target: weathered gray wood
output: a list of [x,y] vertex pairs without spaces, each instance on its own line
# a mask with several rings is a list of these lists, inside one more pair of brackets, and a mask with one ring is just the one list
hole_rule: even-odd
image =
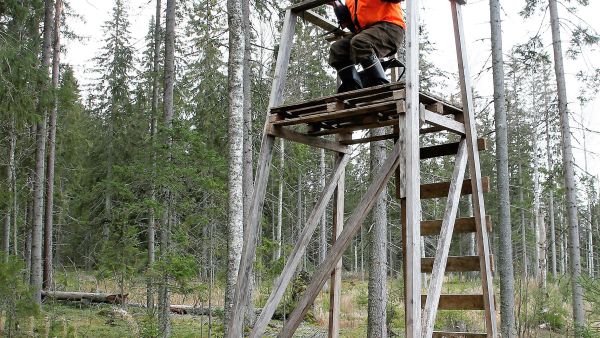
[[[477,231],[475,223],[475,219],[472,217],[467,218],[460,218],[455,221],[454,232],[455,234],[460,233],[473,233]],[[427,221],[421,221],[421,236],[427,236],[437,235],[440,233],[443,220],[431,220]],[[490,215],[486,216],[486,221],[488,232],[492,232],[492,223]]]
[[[423,199],[442,198],[447,196],[450,186],[450,182],[441,182],[439,183],[423,184],[420,188],[420,198]],[[464,195],[472,194],[472,187],[471,178],[463,181],[461,190],[461,194]],[[490,181],[488,176],[482,178],[482,192],[485,193],[489,192],[490,188]]]
[[351,243],[354,236],[360,228],[364,220],[371,209],[384,186],[389,180],[398,164],[400,146],[397,142],[381,169],[378,173],[346,223],[342,232],[331,249],[325,261],[320,265],[311,278],[311,282],[300,300],[296,308],[290,316],[279,337],[292,337],[295,331],[302,321],[306,313],[323,286],[326,280],[338,263],[344,252]]
[[255,324],[249,337],[262,337],[265,330],[283,296],[285,291],[295,272],[297,267],[301,261],[302,257],[321,218],[326,209],[327,205],[344,176],[345,168],[349,161],[351,156],[347,154],[342,154],[337,162],[332,175],[326,185],[310,215],[305,226],[300,235],[293,250],[290,254],[283,270],[280,275],[276,280],[270,295],[262,311]]
[[465,131],[464,124],[439,114],[424,109],[424,118],[426,122],[432,125],[440,127],[446,130],[460,135],[464,135]]
[[[451,272],[478,272],[480,268],[479,265],[479,256],[449,256],[447,262],[445,270],[446,273]],[[421,273],[432,273],[434,267],[435,257],[427,257],[422,258]],[[491,259],[492,265],[492,272],[493,270],[493,254]]]
[[281,127],[277,127],[273,126],[268,131],[270,135],[311,146],[343,153],[350,153],[351,149],[347,146],[340,144],[339,142],[331,141],[321,138],[308,136],[304,134],[296,132],[292,130]]
[[445,273],[454,226],[461,194],[461,184],[465,175],[467,161],[466,142],[462,140],[456,157],[455,166],[449,191],[440,234],[437,246],[433,268],[433,272],[429,283],[428,296],[422,316],[423,334],[426,337],[430,337],[433,332],[438,305]]
[[[460,142],[456,142],[454,143],[449,143],[426,147],[421,148],[420,153],[420,157],[422,160],[432,158],[450,155],[457,154]],[[479,151],[487,150],[488,146],[486,140],[481,138],[477,140],[477,144]]]
[[476,144],[477,136],[473,105],[472,90],[463,23],[462,12],[462,6],[455,0],[451,0],[451,9],[452,13],[460,81],[463,107],[464,111],[465,130],[469,162],[469,170],[471,177],[473,195],[472,195],[474,215],[477,227],[478,251],[481,259],[480,263],[487,332],[490,336],[494,337],[498,336],[490,258],[490,250],[487,229],[485,225],[485,212],[479,155]]
[[288,9],[291,9],[294,13],[298,13],[329,3],[332,0],[307,0],[300,3],[293,5]]
[[65,301],[77,301],[86,300],[90,302],[99,303],[111,303],[113,304],[122,302],[127,300],[128,294],[114,294],[102,293],[80,292],[54,291],[49,291],[43,290],[41,294],[43,298],[49,298],[54,300]]
[[[250,214],[246,222],[244,230],[244,243],[240,265],[238,281],[236,287],[231,319],[228,332],[230,338],[239,338],[238,336],[234,336],[235,332],[242,332],[244,313],[243,307],[248,296],[250,277],[256,249],[256,240],[261,217],[270,169],[275,138],[266,132],[269,126],[267,114],[261,146],[252,200],[250,208]],[[297,18],[296,14],[288,9],[285,16],[282,33],[282,37],[275,69],[273,82],[270,96],[269,107],[274,107],[282,103],[293,39]]]
[[[440,296],[439,305],[439,310],[485,310],[484,301],[483,295],[479,294],[446,294]],[[422,295],[422,303],[425,304],[428,297],[426,295]],[[496,337],[495,335],[490,337]],[[491,299],[494,301],[494,298]]]
[[[328,332],[328,338],[339,338],[340,325],[341,307],[342,262],[341,257],[335,267],[331,275],[330,285],[330,292]],[[344,224],[345,202],[344,198],[345,194],[345,171],[338,182],[333,203],[332,242],[332,247],[339,237],[343,229]],[[351,134],[343,134],[336,137],[338,141],[351,138]],[[342,159],[338,153],[336,163]]]
[[406,139],[406,199],[406,221],[404,225],[406,229],[405,250],[406,261],[405,282],[406,296],[405,300],[406,322],[406,337],[421,337],[421,275],[420,271],[421,253],[420,219],[421,215],[420,192],[420,173],[419,134],[420,126],[419,115],[420,111],[419,90],[419,22],[420,0],[415,0],[407,1],[406,20],[407,24],[406,43],[406,58],[407,62],[406,83],[406,127],[405,131]]
[[272,125],[283,126],[294,125],[298,124],[319,122],[326,121],[332,121],[338,119],[352,117],[356,117],[361,115],[374,114],[393,110],[396,106],[396,101],[389,101],[387,102],[379,103],[371,105],[331,112],[327,112],[315,114],[309,114],[294,118],[272,121]]
[[347,32],[340,30],[337,24],[318,14],[311,10],[307,10],[299,14],[299,18],[303,19],[323,29],[328,32],[332,32],[336,35],[343,35]]
[[483,338],[487,337],[487,333],[481,333],[459,332],[452,332],[434,331],[433,334],[432,338]]

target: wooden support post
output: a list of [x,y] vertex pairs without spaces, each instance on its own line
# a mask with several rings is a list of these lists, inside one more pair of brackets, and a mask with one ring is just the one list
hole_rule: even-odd
[[255,324],[249,337],[254,338],[258,338],[262,337],[265,330],[283,296],[288,285],[292,278],[297,267],[301,261],[303,255],[317,226],[321,219],[321,216],[326,210],[327,205],[334,193],[337,195],[337,188],[344,178],[345,168],[350,160],[350,154],[340,154],[337,159],[335,167],[333,172],[310,215],[304,228],[292,252],[288,258],[285,267],[275,282],[272,291]]
[[287,338],[292,336],[302,321],[306,313],[325,283],[326,279],[329,277],[345,251],[351,243],[354,236],[358,231],[385,185],[389,180],[398,164],[399,154],[399,145],[397,142],[392,151],[377,174],[350,217],[340,235],[335,243],[332,247],[327,257],[314,273],[312,276],[311,281],[296,308],[292,313],[279,336]]
[[405,233],[405,284],[406,296],[405,300],[406,318],[406,337],[421,337],[421,255],[420,218],[421,214],[420,193],[420,157],[419,132],[420,128],[419,73],[419,20],[420,0],[415,0],[407,1],[406,17],[407,21],[406,48],[407,69],[406,78],[406,125],[405,129],[406,141],[406,191],[405,208],[406,212]]
[[492,337],[498,337],[492,279],[490,256],[490,250],[485,217],[485,207],[482,189],[481,172],[477,142],[477,136],[473,105],[472,90],[462,15],[462,5],[455,0],[450,0],[453,21],[462,99],[464,115],[466,140],[470,175],[471,175],[473,208],[477,231],[478,249],[480,260],[483,296],[484,300],[487,334]]
[[433,334],[434,326],[447,262],[459,203],[461,194],[462,182],[465,175],[467,160],[466,143],[463,139],[460,143],[458,152],[456,157],[455,166],[450,187],[442,224],[433,266],[431,279],[429,285],[425,307],[423,314],[423,337],[431,337]]
[[[340,323],[341,292],[342,272],[342,259],[340,258],[331,275],[330,288],[330,298],[328,334],[328,338],[335,338],[339,337]],[[345,177],[345,173],[340,177],[335,193],[335,197],[333,201],[333,215],[332,238],[331,242],[333,247],[343,229],[344,221],[344,215]],[[339,141],[351,139],[351,134],[343,134],[336,137],[338,142]],[[338,154],[335,162],[339,162],[342,158],[340,154]]]
[[[249,281],[256,251],[256,243],[270,169],[275,138],[268,134],[268,112],[267,112],[256,176],[250,210],[244,229],[244,242],[235,293],[231,319],[228,324],[228,338],[238,338],[242,336],[242,329],[245,312],[243,308],[248,296]],[[290,10],[286,10],[281,38],[281,42],[277,59],[269,104],[269,108],[281,105],[283,98],[294,34],[298,16]]]

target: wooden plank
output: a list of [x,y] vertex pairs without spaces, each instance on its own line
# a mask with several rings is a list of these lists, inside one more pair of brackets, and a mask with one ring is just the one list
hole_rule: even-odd
[[420,92],[420,102],[426,105],[441,103],[442,105],[442,110],[441,114],[448,115],[450,114],[455,115],[460,115],[463,113],[463,109],[454,105],[442,98],[431,93],[425,92]]
[[269,129],[268,133],[273,136],[308,145],[314,147],[321,148],[338,152],[343,153],[351,153],[352,151],[350,147],[343,145],[338,142],[328,140],[318,137],[314,137],[310,136],[300,133],[294,131],[286,128],[273,126],[273,127]]
[[[338,338],[340,329],[341,305],[342,266],[342,258],[340,258],[331,274],[330,287],[330,300],[328,330],[328,338]],[[345,194],[345,172],[338,181],[333,204],[332,239],[331,244],[333,246],[342,232],[344,224],[345,202],[344,198]],[[351,138],[351,134],[342,134],[335,138],[340,141],[346,139]],[[340,161],[340,155],[337,155],[336,161]]]
[[315,131],[317,132],[310,132],[309,135],[314,136],[320,136],[336,134],[345,133],[349,133],[354,131],[371,129],[376,128],[395,125],[400,121],[396,118],[392,119],[383,121],[378,121],[345,127],[339,127],[334,129]]
[[434,331],[432,337],[433,338],[483,338],[487,337],[487,333],[481,333],[459,332],[452,332]]
[[[457,294],[446,294],[440,296],[439,305],[439,310],[485,310],[484,303],[484,299],[483,295],[479,294],[475,295]],[[428,297],[426,295],[422,295],[421,298],[422,303],[425,304]]]
[[[451,143],[437,145],[426,147],[421,148],[420,155],[421,159],[426,159],[444,156],[456,154],[458,150],[459,142]],[[488,146],[486,140],[479,138],[477,142],[478,149],[481,151],[488,150]]]
[[249,337],[255,338],[262,337],[266,328],[272,317],[284,294],[286,289],[303,257],[305,251],[323,214],[326,210],[327,205],[336,191],[338,186],[344,179],[345,167],[349,163],[351,156],[347,154],[343,154],[338,157],[334,170],[318,200],[310,214],[304,228],[287,260],[284,268],[279,277],[275,280],[273,288],[267,301],[253,328]]
[[465,129],[469,161],[469,170],[472,180],[472,190],[473,210],[477,228],[477,236],[478,253],[480,257],[480,264],[486,323],[486,329],[488,336],[498,337],[497,321],[496,317],[490,256],[490,245],[487,230],[485,226],[485,206],[483,194],[483,186],[479,155],[476,145],[477,134],[472,94],[473,96],[466,46],[465,32],[463,24],[462,5],[455,0],[450,0],[453,23],[458,65],[463,109],[464,113]]
[[392,101],[381,103],[361,107],[346,109],[333,112],[328,112],[305,115],[299,117],[286,119],[282,120],[272,121],[272,124],[278,126],[286,126],[307,123],[312,123],[326,121],[332,121],[337,119],[360,116],[360,115],[373,114],[388,111],[396,107],[396,102]]
[[419,152],[420,146],[420,128],[419,113],[420,109],[419,54],[419,22],[420,0],[412,0],[406,2],[406,19],[407,27],[405,48],[406,52],[406,127],[405,131],[406,139],[406,190],[405,194],[406,208],[406,245],[404,253],[406,257],[406,274],[405,289],[406,337],[422,337],[421,316],[421,275],[420,271],[421,247],[420,224],[421,219],[420,174],[420,156]]
[[424,118],[426,122],[432,125],[440,127],[448,131],[461,135],[465,135],[465,128],[463,123],[456,121],[442,115],[425,110],[424,113]]
[[377,141],[381,141],[386,140],[393,139],[398,136],[397,135],[392,133],[393,134],[389,134],[378,136],[373,136],[364,138],[348,140],[346,141],[342,141],[341,144],[348,145],[360,144],[364,143],[368,143]]
[[336,35],[344,35],[345,33],[343,30],[339,29],[339,25],[320,15],[315,12],[310,10],[307,10],[299,14],[299,17],[325,30],[326,31]]
[[432,270],[432,275],[430,280],[427,294],[428,296],[422,316],[423,333],[425,337],[431,336],[434,328],[439,299],[441,293],[449,252],[452,237],[461,194],[461,184],[464,180],[466,170],[467,162],[466,143],[463,138],[460,144],[456,159],[445,208],[444,215]]
[[288,8],[288,9],[295,13],[299,13],[303,11],[309,10],[331,2],[331,0],[307,0],[293,5]]
[[[270,169],[275,138],[267,133],[269,127],[267,114],[264,129],[253,192],[249,213],[244,229],[244,242],[232,309],[232,316],[228,326],[228,338],[241,338],[245,311],[243,310],[248,294],[250,278],[256,250],[257,235],[262,212]],[[285,15],[280,45],[269,102],[269,107],[278,106],[283,100],[283,96],[291,52],[293,39],[297,19],[297,15],[288,10]]]
[[354,236],[359,230],[372,207],[379,196],[385,185],[389,180],[398,164],[399,152],[399,144],[396,144],[372,182],[347,221],[342,232],[330,250],[326,258],[318,267],[311,277],[311,281],[300,299],[296,308],[289,317],[278,337],[287,338],[292,337],[298,327],[328,278],[341,258],[343,254],[352,242]]
[[[448,257],[446,266],[445,271],[448,272],[467,272],[480,271],[479,262],[479,256],[452,256]],[[431,273],[433,270],[435,257],[426,257],[422,259],[421,272],[426,273]]]
[[393,83],[356,90],[313,99],[297,103],[281,105],[271,108],[271,113],[278,113],[290,110],[295,110],[297,109],[339,101],[344,101],[350,99],[354,99],[379,93],[390,92],[404,88],[404,83],[398,82],[393,82]]
[[[448,192],[450,187],[450,182],[443,182],[441,183],[425,184],[421,186],[421,199],[441,198],[448,196]],[[461,192],[462,195],[467,195],[472,193],[472,183],[471,178],[463,181]],[[486,193],[490,191],[490,184],[489,177],[483,177],[482,184],[482,188],[481,192]]]
[[[470,217],[468,218],[459,218],[455,221],[454,232],[455,234],[462,233],[474,233],[477,231],[474,217]],[[440,233],[442,222],[442,220],[432,220],[428,221],[421,221],[421,236],[430,236],[437,235]],[[486,216],[486,221],[488,232],[492,232],[492,223],[490,215]]]

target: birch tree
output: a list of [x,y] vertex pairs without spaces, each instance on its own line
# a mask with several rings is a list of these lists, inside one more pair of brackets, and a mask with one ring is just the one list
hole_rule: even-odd
[[[244,55],[245,45],[242,0],[227,0],[229,31],[229,48],[228,71],[229,93],[229,129],[228,133],[229,151],[228,182],[229,195],[228,200],[228,253],[225,298],[225,309],[224,322],[227,327],[232,315],[231,310],[233,303],[243,244],[243,214],[244,210],[243,201],[243,164],[244,92]],[[225,336],[229,335],[225,331]]]

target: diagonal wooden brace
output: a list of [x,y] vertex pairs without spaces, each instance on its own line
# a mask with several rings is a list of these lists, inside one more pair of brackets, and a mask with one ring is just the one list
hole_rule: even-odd
[[460,143],[456,159],[447,201],[438,242],[433,268],[424,310],[422,314],[423,318],[422,323],[424,337],[431,337],[433,333],[436,316],[447,262],[461,193],[462,184],[465,174],[467,163],[466,141],[463,139]]
[[288,259],[283,271],[274,283],[274,286],[268,299],[260,315],[255,324],[249,337],[253,338],[262,336],[277,307],[281,300],[288,285],[291,280],[296,269],[300,262],[305,251],[316,228],[319,223],[328,203],[331,199],[350,159],[350,154],[343,154],[341,158],[338,162],[330,178],[313,209],[303,230],[293,250]]
[[[268,134],[269,122],[267,114],[263,135],[252,199],[244,229],[244,242],[233,304],[229,323],[225,323],[227,327],[227,338],[238,338],[242,336],[242,328],[245,312],[243,308],[248,295],[249,283],[255,257],[257,236],[260,220],[262,213],[271,163],[275,137]],[[274,77],[270,96],[269,107],[274,107],[282,103],[293,40],[297,18],[296,14],[288,10],[285,16],[282,34],[282,42],[280,46],[276,64]]]
[[351,243],[353,237],[357,233],[382,190],[393,174],[395,169],[399,165],[400,144],[396,143],[392,151],[385,162],[382,167],[346,223],[342,232],[331,249],[327,257],[315,272],[311,278],[311,282],[300,300],[296,309],[292,312],[279,337],[292,337],[298,327],[323,286],[345,251]]

